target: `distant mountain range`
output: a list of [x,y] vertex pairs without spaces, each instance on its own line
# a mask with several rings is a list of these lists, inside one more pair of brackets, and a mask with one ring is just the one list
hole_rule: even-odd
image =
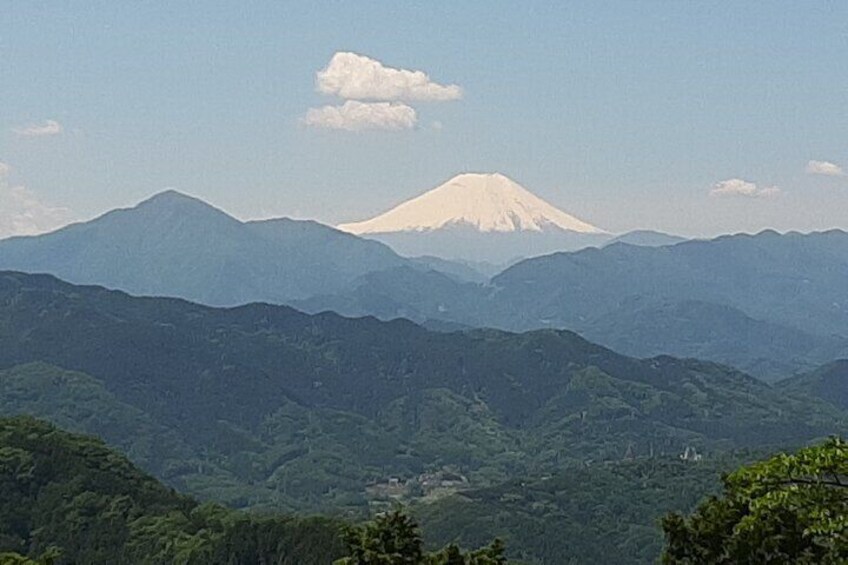
[[686,241],[686,238],[652,230],[635,230],[614,237],[603,245],[611,245],[617,243],[622,243],[639,246],[650,247],[658,247],[677,244]]
[[[98,284],[140,295],[175,296],[212,305],[228,306],[256,302],[283,303],[344,292],[356,286],[361,277],[382,271],[405,268],[423,271],[438,271],[458,281],[483,283],[510,264],[547,251],[572,247],[560,236],[579,233],[559,226],[585,230],[597,245],[614,237],[556,210],[502,175],[462,175],[460,184],[449,182],[442,187],[449,196],[457,190],[477,190],[477,199],[465,203],[467,213],[472,215],[474,203],[497,194],[502,198],[490,203],[490,214],[470,217],[475,221],[474,234],[485,248],[494,244],[505,253],[496,264],[482,259],[448,259],[445,251],[461,243],[451,240],[463,222],[446,222],[441,230],[414,230],[407,235],[426,233],[444,243],[435,254],[426,254],[428,245],[422,246],[421,253],[401,257],[387,245],[359,237],[315,222],[284,218],[243,222],[202,201],[172,190],[161,193],[133,207],[112,211],[88,222],[74,224],[45,235],[0,239],[0,268],[47,273],[78,284]],[[651,245],[673,236],[635,232],[618,237],[635,239]],[[521,211],[521,216],[512,217],[506,204]],[[443,192],[433,191],[442,205]]]
[[[598,238],[592,247],[520,260],[501,270],[489,263],[427,255],[406,258],[384,244],[313,222],[282,219],[244,223],[197,199],[170,191],[134,206],[47,235],[0,240],[0,270],[0,291],[0,414],[33,414],[75,431],[97,434],[169,485],[205,499],[257,510],[333,511],[358,516],[402,501],[411,504],[435,540],[475,543],[474,534],[507,535],[515,556],[553,564],[564,555],[637,564],[654,561],[660,541],[654,522],[667,509],[685,510],[714,485],[709,479],[737,458],[848,431],[848,236],[842,232],[735,235],[694,242],[647,230],[616,236],[551,228],[530,206],[525,216],[509,216],[516,230],[478,229],[485,221],[394,234],[412,238],[429,234],[449,244],[458,229],[509,246],[524,236],[575,234]],[[545,526],[568,532],[584,544],[551,543],[533,533]],[[706,455],[706,467],[695,467],[678,456],[683,452]],[[618,544],[615,552],[597,549],[608,538]],[[514,190],[507,178],[485,180]],[[503,515],[496,525],[480,517]]]
[[[140,295],[179,297],[214,306],[234,306],[254,302],[291,305],[313,314],[328,310],[351,316],[373,315],[385,320],[402,317],[446,332],[485,326],[514,331],[542,328],[565,328],[637,358],[662,354],[708,359],[733,365],[760,377],[774,381],[848,355],[848,233],[837,231],[808,234],[766,232],[756,235],[725,236],[713,240],[687,241],[658,232],[640,231],[620,236],[601,234],[608,243],[574,252],[562,252],[521,260],[501,272],[491,263],[450,260],[438,256],[402,257],[383,243],[367,240],[314,222],[283,219],[244,223],[201,201],[175,192],[165,192],[136,206],[41,236],[0,240],[0,269],[49,273],[76,284],[98,284]],[[452,230],[471,230],[490,244],[525,232],[498,231],[494,222],[487,233],[469,225],[395,234],[415,238],[428,233],[449,243]],[[481,185],[484,192],[496,187],[523,197],[522,189],[504,177],[471,176],[462,182]],[[544,236],[545,222],[528,203],[525,215],[513,218],[512,227],[531,226],[528,237]],[[469,187],[446,186],[447,195]]]
[[[481,260],[449,260],[442,254],[421,253],[403,258],[385,244],[356,236],[316,222],[283,218],[260,221],[243,222],[200,200],[174,191],[165,191],[131,208],[115,210],[88,222],[75,224],[45,235],[0,239],[0,268],[53,274],[71,282],[83,284],[99,284],[141,295],[175,296],[213,305],[234,305],[259,301],[281,303],[345,291],[362,275],[402,267],[425,271],[436,270],[463,281],[484,282],[502,269],[499,265]],[[506,254],[514,261],[548,249],[536,249],[531,245],[514,247]]]
[[601,343],[639,357],[662,353],[703,358],[732,364],[763,378],[774,379],[810,369],[832,359],[848,355],[848,234],[838,230],[810,234],[763,232],[755,236],[739,235],[658,247],[635,246],[622,243],[570,253],[558,253],[522,261],[492,278],[489,284],[472,286],[445,279],[436,279],[394,269],[365,276],[346,292],[295,302],[298,307],[312,312],[330,309],[348,315],[373,314],[385,319],[408,317],[417,321],[441,320],[465,326],[487,326],[520,331],[538,328],[569,328]]
[[482,486],[517,476],[538,475],[593,461],[616,461],[629,457],[675,457],[687,447],[709,454],[744,446],[788,446],[847,429],[844,410],[801,392],[778,390],[728,367],[700,361],[659,357],[643,361],[623,356],[566,331],[548,330],[519,334],[488,330],[448,333],[431,332],[407,321],[381,322],[373,318],[347,319],[334,314],[307,315],[286,307],[257,304],[220,310],[176,299],[138,298],[96,287],[73,286],[49,276],[2,272],[0,276],[0,413],[46,417],[71,429],[100,435],[168,483],[200,496],[239,506],[298,509],[364,508],[381,499],[369,489],[394,477],[415,482],[428,473],[460,473],[467,487]]
[[72,225],[52,233],[34,237],[20,237],[0,241],[0,268],[53,274],[74,283],[103,285],[137,294],[175,296],[214,305],[227,306],[259,301],[281,303],[322,293],[337,293],[358,277],[369,272],[411,264],[383,244],[361,239],[315,222],[284,219],[242,222],[201,201],[169,190],[129,209],[112,211],[90,222]]

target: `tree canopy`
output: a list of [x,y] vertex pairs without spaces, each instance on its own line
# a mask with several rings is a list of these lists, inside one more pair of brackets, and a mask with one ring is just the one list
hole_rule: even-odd
[[198,565],[211,563],[324,565],[344,554],[340,536],[342,522],[325,518],[297,518],[279,515],[263,517],[228,509],[216,504],[203,504],[173,491],[137,469],[126,458],[107,448],[99,440],[64,432],[47,423],[27,417],[0,418],[0,564],[44,565],[137,563]]
[[665,564],[722,564],[741,563],[832,564],[848,562],[848,442],[835,436],[821,445],[805,448],[793,454],[779,454],[765,461],[744,467],[724,478],[724,493],[706,500],[689,518],[676,514],[668,515],[663,522],[667,543],[663,558]]
[[428,553],[424,551],[418,524],[407,515],[397,510],[376,517],[373,521],[362,526],[346,528],[345,539],[348,550],[348,556],[336,561],[334,565],[506,565],[505,548],[502,542],[496,538],[488,547],[465,553],[456,544],[451,544],[436,552]]

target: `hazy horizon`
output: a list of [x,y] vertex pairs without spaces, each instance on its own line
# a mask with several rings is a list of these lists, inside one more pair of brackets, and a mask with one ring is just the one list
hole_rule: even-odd
[[[0,234],[0,241],[14,237],[44,235],[73,225],[89,223],[115,211],[130,210],[158,196],[172,192],[184,196],[197,200],[243,223],[276,220],[280,219],[302,221],[313,221],[344,232],[338,224],[326,223],[314,218],[272,214],[255,216],[241,216],[224,207],[197,194],[193,194],[173,187],[167,187],[135,201],[109,209],[86,218],[77,218],[63,223],[54,228],[36,233],[27,233],[4,235]],[[771,231],[781,234],[795,233],[806,234],[821,233],[835,230],[839,231],[848,232],[848,228],[839,226],[808,229],[779,229],[766,226],[758,229],[729,231],[706,235],[692,235],[676,232],[667,232],[651,227],[638,227],[624,231],[607,231],[608,236],[617,236],[637,232],[658,232],[693,240],[699,239],[704,240],[712,239],[724,236],[753,235]],[[354,234],[350,234],[365,239],[374,239],[376,234]],[[394,250],[400,256],[408,256],[404,253]],[[413,199],[422,194],[418,194],[411,197]],[[374,216],[380,216],[380,211]],[[392,211],[388,209],[382,212]]]
[[776,1],[768,9],[728,2],[707,5],[609,2],[575,6],[466,3],[460,6],[294,6],[255,1],[246,9],[216,3],[201,9],[154,2],[135,6],[19,4],[3,12],[0,71],[11,79],[0,90],[0,223],[16,234],[97,216],[113,208],[129,206],[169,187],[195,195],[245,219],[287,216],[335,225],[370,218],[463,172],[502,172],[556,207],[611,232],[651,229],[692,237],[769,229],[809,231],[848,227],[843,211],[848,208],[848,123],[847,6],[839,4],[800,5]]

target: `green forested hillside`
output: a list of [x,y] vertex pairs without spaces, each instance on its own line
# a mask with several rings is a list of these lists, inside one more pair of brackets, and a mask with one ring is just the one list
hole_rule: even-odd
[[472,546],[497,536],[505,541],[515,557],[526,563],[546,563],[559,565],[592,563],[643,564],[655,562],[662,548],[662,535],[658,522],[668,511],[688,512],[709,493],[718,492],[720,475],[735,468],[739,462],[753,458],[752,453],[738,453],[733,455],[705,461],[683,461],[679,459],[635,460],[572,469],[541,478],[521,478],[493,487],[462,492],[428,504],[417,505],[414,509],[430,539],[436,546],[450,541]]
[[59,557],[55,563],[116,564],[190,564],[229,563],[249,564],[272,563],[325,565],[344,554],[340,533],[341,524],[327,519],[260,518],[243,514],[211,504],[202,505],[163,486],[97,440],[64,432],[38,420],[22,417],[0,419],[0,553],[14,553],[36,557],[45,554]]
[[[562,330],[517,334],[488,330],[452,333],[432,332],[406,321],[382,322],[372,318],[348,319],[330,313],[312,316],[284,307],[258,304],[221,310],[172,299],[137,298],[100,288],[73,286],[48,276],[0,273],[0,414],[36,414],[74,430],[100,435],[169,485],[189,494],[239,508],[331,512],[357,519],[400,502],[418,504],[429,539],[447,542],[451,530],[508,536],[510,551],[532,562],[552,563],[548,540],[530,535],[543,522],[557,523],[574,538],[589,539],[615,522],[615,537],[624,546],[659,547],[648,518],[674,509],[685,510],[711,485],[697,469],[718,469],[726,451],[746,447],[765,449],[794,446],[844,430],[848,425],[843,409],[801,392],[786,393],[722,365],[667,357],[639,360],[623,356]],[[542,489],[565,482],[525,516],[514,491],[516,478]],[[569,504],[592,491],[611,493],[610,504],[631,504],[609,512],[586,499],[587,514]],[[624,493],[612,487],[618,472],[625,483],[648,485],[659,493],[625,502]],[[668,465],[684,452],[703,457],[697,467]],[[632,458],[641,462],[622,471],[614,465]],[[476,500],[465,513],[450,505]],[[580,493],[561,498],[575,489],[575,481],[587,483]],[[574,512],[586,518],[583,528],[573,524]],[[494,525],[485,523],[490,511],[501,517]],[[470,547],[486,543],[460,536]],[[614,521],[632,515],[632,526]],[[629,476],[627,469],[645,469]],[[495,501],[486,492],[500,492]]]
[[82,373],[64,370],[39,362],[0,371],[0,415],[12,415],[25,414],[47,419],[66,430],[100,436],[110,445],[118,448],[135,463],[158,476],[168,476],[172,467],[186,467],[201,465],[200,455],[173,430],[157,422],[147,413],[118,399],[104,387],[102,382]]
[[848,359],[840,359],[824,365],[810,372],[779,382],[777,387],[786,394],[799,394],[817,398],[841,410],[848,410]]
[[259,304],[220,310],[171,299],[136,298],[99,288],[72,286],[50,277],[4,273],[0,277],[0,401],[5,413],[33,413],[108,439],[170,484],[199,496],[239,506],[285,509],[349,509],[358,513],[396,498],[408,500],[452,490],[487,486],[517,476],[550,473],[572,465],[637,457],[677,456],[689,446],[708,456],[740,446],[794,445],[844,429],[844,412],[817,399],[784,394],[736,371],[715,364],[662,357],[644,361],[625,357],[564,331],[435,333],[405,321],[385,323],[372,319],[346,319],[333,314],[311,316],[286,308]]
[[596,342],[640,358],[664,353],[680,357],[692,356],[733,365],[770,382],[848,355],[848,284],[848,233],[838,230],[810,234],[765,232],[754,235],[743,234],[657,247],[618,244],[527,259],[509,267],[484,286],[463,285],[446,278],[439,280],[399,269],[372,272],[333,296],[314,296],[294,303],[310,313],[330,309],[348,315],[375,315],[382,318],[406,317],[421,322],[434,319],[478,327],[488,326],[518,331],[546,328],[569,328]]

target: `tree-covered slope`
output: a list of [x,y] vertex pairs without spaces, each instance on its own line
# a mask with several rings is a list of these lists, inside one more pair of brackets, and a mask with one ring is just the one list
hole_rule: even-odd
[[493,487],[467,491],[414,507],[414,513],[420,519],[429,540],[437,546],[451,541],[466,545],[497,537],[505,541],[512,557],[526,563],[559,565],[593,563],[612,563],[627,565],[655,563],[661,552],[662,536],[659,526],[660,519],[669,512],[688,512],[707,495],[718,491],[720,475],[733,469],[740,460],[749,460],[751,455],[742,453],[713,460],[701,461],[684,461],[677,458],[636,460],[574,468],[541,478],[522,477]]
[[817,398],[833,406],[843,410],[848,410],[848,359],[840,359],[830,363],[826,364],[810,372],[779,382],[777,388],[788,393],[798,393]]
[[46,553],[58,554],[57,564],[172,563],[196,564],[223,563],[253,564],[272,563],[324,565],[343,555],[339,523],[322,519],[260,518],[242,514],[213,505],[202,505],[165,487],[133,466],[128,460],[91,437],[69,434],[39,420],[23,417],[0,419],[0,553],[9,552],[36,557]]
[[137,464],[160,477],[169,477],[175,468],[188,468],[201,464],[198,452],[183,441],[175,431],[161,424],[148,414],[132,405],[121,401],[105,388],[102,382],[82,373],[62,370],[57,367],[37,362],[0,371],[0,414],[5,416],[18,415],[29,415],[48,420],[65,430],[99,436],[112,446],[117,447]]
[[763,232],[754,236],[747,235],[725,236],[713,240],[684,242],[676,245],[656,248],[620,245],[568,254],[555,254],[521,262],[494,278],[492,284],[499,289],[499,299],[510,308],[516,327],[537,327],[542,319],[556,325],[572,325],[581,317],[593,318],[616,310],[626,299],[660,300],[666,303],[691,300],[731,306],[758,320],[769,321],[817,335],[848,334],[848,288],[844,283],[848,274],[848,232],[834,231],[810,234]]
[[623,302],[618,309],[583,323],[580,333],[585,337],[622,353],[635,356],[652,356],[672,352],[677,356],[707,359],[734,366],[755,376],[771,381],[813,368],[825,361],[848,355],[848,338],[834,335],[828,336],[816,335],[776,323],[757,320],[730,306],[691,300],[667,303],[648,299],[633,299]]
[[[488,485],[520,474],[549,472],[589,460],[619,460],[626,456],[676,455],[689,447],[709,454],[744,445],[794,445],[844,429],[845,413],[821,401],[798,395],[785,395],[748,376],[719,365],[667,357],[639,360],[622,356],[565,331],[435,333],[403,320],[386,323],[372,318],[349,319],[333,314],[310,316],[285,307],[258,304],[221,310],[173,299],[138,298],[100,288],[69,285],[51,277],[7,272],[0,274],[0,370],[5,369],[0,405],[56,418],[63,424],[105,436],[170,483],[196,494],[240,506],[284,508],[359,508],[394,497],[407,499],[430,495],[434,477],[460,476],[459,488]],[[141,424],[163,439],[152,447],[119,431]],[[86,374],[57,379],[55,367]],[[40,391],[25,402],[20,391]]]
[[848,353],[848,233],[835,230],[810,234],[765,232],[755,235],[737,235],[656,247],[615,244],[568,253],[559,253],[523,260],[494,277],[488,286],[463,285],[451,280],[429,281],[413,272],[402,277],[396,270],[370,273],[366,284],[356,284],[332,296],[315,296],[297,305],[311,311],[334,309],[347,315],[375,315],[382,318],[407,317],[420,322],[437,319],[464,325],[522,331],[543,328],[567,328],[614,349],[621,347],[634,356],[672,355],[680,357],[695,356],[719,362],[727,362],[770,381],[808,369]]

